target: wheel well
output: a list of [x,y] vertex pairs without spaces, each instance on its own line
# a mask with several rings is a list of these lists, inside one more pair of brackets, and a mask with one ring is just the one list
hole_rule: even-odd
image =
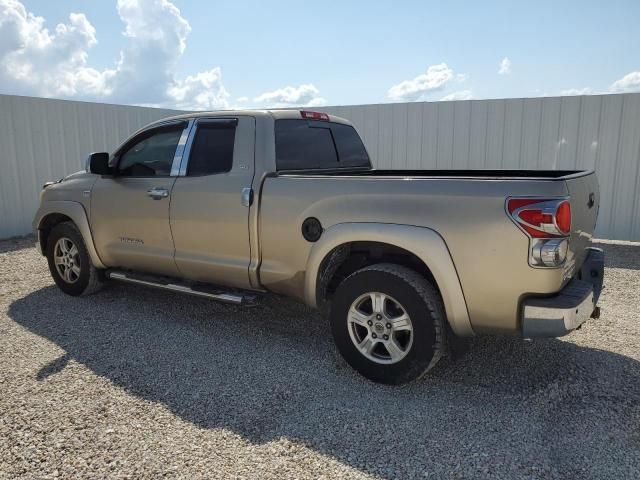
[[39,235],[41,250],[45,256],[46,254],[46,248],[49,234],[54,227],[59,224],[68,221],[72,221],[72,219],[64,214],[56,213],[51,213],[44,218],[41,222],[38,228],[40,232],[40,237]]
[[390,244],[375,242],[352,242],[335,247],[323,260],[320,267],[316,284],[317,304],[321,305],[330,300],[340,283],[350,275],[360,269],[378,263],[391,263],[404,266],[417,272],[426,278],[440,294],[439,288],[429,268],[419,257],[407,250]]

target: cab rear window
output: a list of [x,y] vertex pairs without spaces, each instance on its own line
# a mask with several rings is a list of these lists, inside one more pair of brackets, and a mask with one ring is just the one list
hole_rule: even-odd
[[370,161],[365,148],[359,136],[352,126],[322,121],[298,119],[282,119],[276,121],[275,128],[277,170],[322,169],[328,169],[352,167],[370,167]]

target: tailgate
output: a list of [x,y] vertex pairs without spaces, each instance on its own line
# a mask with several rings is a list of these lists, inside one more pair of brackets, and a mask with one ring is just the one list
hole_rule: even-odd
[[573,266],[576,270],[580,268],[586,256],[586,248],[590,246],[592,236],[595,228],[599,207],[599,191],[597,179],[595,172],[587,172],[566,179],[567,188],[569,193],[571,206],[572,220],[569,248],[573,258]]

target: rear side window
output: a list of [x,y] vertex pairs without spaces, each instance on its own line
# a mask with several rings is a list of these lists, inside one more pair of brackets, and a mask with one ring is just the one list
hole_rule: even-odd
[[201,176],[228,172],[232,169],[236,126],[223,126],[212,124],[204,124],[198,126],[193,142],[189,159],[187,171],[187,176]]
[[276,121],[275,130],[277,170],[318,169],[352,167],[370,167],[369,159],[363,144],[354,128],[347,125],[318,121],[299,119],[284,119]]
[[331,128],[338,154],[340,163],[345,165],[354,166],[369,166],[369,158],[363,143],[354,128],[348,125],[333,123]]

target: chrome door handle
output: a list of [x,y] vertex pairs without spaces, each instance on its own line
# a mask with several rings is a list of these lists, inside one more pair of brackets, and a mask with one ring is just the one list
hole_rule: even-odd
[[147,192],[148,195],[155,200],[157,200],[168,197],[169,196],[169,192],[166,188],[155,187],[150,189]]
[[253,189],[250,187],[246,187],[242,189],[241,194],[241,204],[246,207],[250,207],[252,205],[253,199]]

